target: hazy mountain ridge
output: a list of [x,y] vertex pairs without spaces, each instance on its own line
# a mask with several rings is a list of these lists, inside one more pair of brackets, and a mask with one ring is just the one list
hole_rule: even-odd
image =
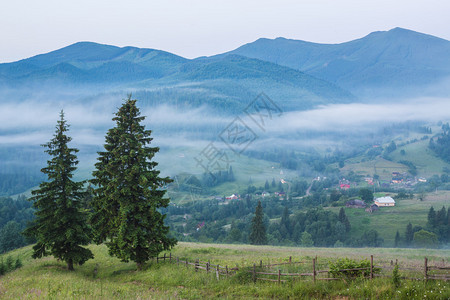
[[[241,111],[256,95],[263,91],[278,102],[286,104],[285,109],[292,110],[311,108],[318,105],[333,103],[347,103],[355,100],[353,95],[335,85],[293,69],[268,62],[237,55],[226,55],[216,60],[189,60],[163,51],[130,47],[123,48],[86,42],[81,42],[49,53],[12,63],[0,64],[0,79],[4,85],[14,88],[33,86],[38,91],[42,86],[49,89],[53,83],[58,87],[84,88],[89,87],[95,95],[97,86],[110,91],[125,90],[145,90],[160,91],[152,95],[157,98],[160,92],[169,89],[172,100],[165,97],[156,100],[169,105],[171,101],[190,101],[196,107],[204,104],[218,108],[225,108],[225,112]],[[229,102],[232,101],[235,109],[230,108]],[[203,91],[199,96],[198,89]]]
[[395,28],[388,31],[373,32],[362,38],[339,44],[321,44],[283,38],[271,39],[259,39],[252,43],[247,44],[225,54],[237,54],[268,61],[293,68],[322,79],[332,82],[357,94],[364,90],[368,90],[378,94],[385,89],[394,89],[413,90],[418,86],[424,86],[437,83],[450,77],[450,42],[444,39],[400,28]]

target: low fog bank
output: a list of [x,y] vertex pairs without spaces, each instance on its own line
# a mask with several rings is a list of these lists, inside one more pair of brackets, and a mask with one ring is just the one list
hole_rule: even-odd
[[[356,134],[375,134],[383,127],[407,121],[417,121],[436,124],[439,120],[444,122],[450,120],[450,98],[420,98],[380,104],[364,104],[358,103],[321,106],[311,110],[287,112],[279,114],[270,114],[262,110],[259,115],[253,115],[253,119],[243,113],[234,117],[223,116],[213,110],[206,107],[184,110],[165,105],[154,107],[141,107],[141,114],[146,117],[144,124],[152,131],[155,145],[166,147],[192,147],[206,142],[221,141],[221,134],[232,128],[237,116],[249,128],[253,131],[258,140],[276,141],[278,143],[283,140],[288,144],[293,141],[304,144],[324,143],[322,136],[329,136],[337,133],[350,136]],[[112,119],[122,101],[105,98],[97,101],[86,103],[66,103],[29,101],[16,104],[8,103],[0,104],[0,147],[19,145],[39,145],[48,141],[53,135],[60,111],[64,110],[66,120],[70,126],[70,134],[73,138],[73,143],[78,146],[102,146],[106,131],[114,125]],[[260,125],[256,122],[264,122],[264,129]]]
[[[267,147],[276,147],[300,151],[317,148],[339,149],[339,151],[351,151],[355,144],[363,144],[383,140],[382,128],[408,121],[417,121],[426,124],[435,124],[439,121],[446,122],[450,121],[450,98],[418,98],[399,101],[399,100],[374,104],[357,103],[321,106],[311,110],[270,114],[261,110],[260,115],[251,117],[243,113],[232,117],[225,116],[205,106],[188,110],[166,105],[151,107],[142,105],[141,112],[146,118],[144,123],[152,132],[153,140],[152,145],[163,148],[156,158],[160,163],[159,168],[163,170],[164,175],[173,175],[177,172],[188,171],[198,168],[193,158],[212,142],[219,149],[230,149],[230,139],[239,127],[234,127],[237,121],[242,121],[253,134],[253,140],[246,145],[241,154],[245,155],[247,150],[264,152]],[[66,120],[70,125],[69,134],[73,139],[72,146],[79,148],[80,172],[81,176],[88,177],[95,161],[97,151],[101,150],[107,130],[115,125],[112,118],[123,100],[112,99],[111,97],[101,97],[97,100],[86,102],[57,102],[27,101],[16,104],[10,103],[0,104],[0,165],[10,162],[26,165],[30,164],[37,165],[34,158],[43,156],[16,156],[25,148],[31,148],[42,154],[44,149],[40,145],[49,141],[54,133],[60,110],[64,109]],[[264,126],[257,125],[264,119]],[[46,163],[43,159],[41,167]]]

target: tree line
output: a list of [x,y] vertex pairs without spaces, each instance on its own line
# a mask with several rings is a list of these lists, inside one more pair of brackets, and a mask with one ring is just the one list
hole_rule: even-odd
[[[360,236],[351,236],[351,225],[345,213],[345,208],[341,208],[339,214],[323,209],[318,202],[315,206],[304,207],[302,201],[282,200],[277,196],[266,197],[255,199],[250,195],[246,195],[243,199],[230,201],[225,205],[222,200],[211,200],[192,202],[181,205],[171,205],[161,211],[167,215],[168,224],[178,239],[184,241],[216,242],[223,243],[254,243],[254,236],[255,226],[259,228],[257,236],[265,236],[257,239],[266,244],[296,246],[318,246],[329,247],[338,246],[361,247],[366,246],[377,247],[382,246],[383,242],[376,230],[368,230]],[[303,199],[314,198],[310,196]]]
[[446,210],[445,206],[436,212],[433,206],[429,208],[426,227],[418,226],[419,225],[413,226],[410,222],[406,227],[403,237],[397,230],[395,237],[395,247],[421,247],[425,248],[428,247],[435,248],[441,245],[447,245],[450,241],[450,207]]

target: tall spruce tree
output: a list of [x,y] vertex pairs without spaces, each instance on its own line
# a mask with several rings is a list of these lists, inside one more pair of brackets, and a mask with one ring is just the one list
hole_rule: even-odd
[[148,146],[152,140],[150,130],[145,130],[145,126],[141,124],[144,119],[136,105],[136,101],[129,97],[112,119],[116,122],[116,126],[109,130],[106,136],[105,151],[99,153],[98,161],[95,165],[96,169],[93,173],[94,178],[92,182],[96,187],[92,201],[93,211],[91,222],[94,232],[95,241],[99,243],[106,241],[110,254],[115,256],[126,262],[130,260],[135,261],[139,270],[148,259],[157,256],[162,250],[168,250],[176,244],[176,240],[168,236],[169,228],[164,225],[164,216],[157,209],[161,207],[168,207],[169,199],[164,197],[165,193],[164,186],[172,181],[167,177],[159,177],[160,172],[155,169],[158,163],[152,160],[160,148]]
[[256,245],[262,245],[267,244],[266,229],[264,223],[264,216],[263,209],[261,203],[261,201],[258,201],[258,204],[255,210],[255,215],[252,220],[251,228],[251,232],[249,238],[251,244]]
[[351,226],[347,216],[346,216],[344,208],[341,207],[339,213],[338,219],[341,223],[345,225],[346,231],[347,232],[349,232],[351,228]]
[[431,229],[435,228],[437,224],[436,213],[433,206],[431,207],[430,207],[427,219],[428,220],[427,225],[430,229]]
[[413,242],[414,234],[413,228],[411,223],[408,223],[407,227],[406,225],[405,236],[405,242],[406,246],[411,246],[412,242]]
[[69,148],[68,143],[73,139],[66,135],[69,126],[66,121],[62,110],[56,128],[56,133],[49,143],[42,145],[47,148],[46,152],[52,157],[48,162],[48,166],[40,170],[49,177],[47,182],[42,182],[37,190],[32,191],[33,197],[29,198],[36,210],[36,218],[25,231],[25,235],[36,238],[37,242],[33,249],[32,257],[36,258],[51,255],[67,263],[68,269],[73,270],[73,264],[82,264],[94,256],[90,250],[79,245],[87,245],[90,241],[90,229],[87,224],[87,214],[81,207],[81,200],[84,196],[83,187],[83,182],[76,182],[71,179],[78,163],[76,154],[79,150],[75,148]]
[[396,248],[400,246],[401,238],[398,230],[397,230],[394,241],[394,247]]

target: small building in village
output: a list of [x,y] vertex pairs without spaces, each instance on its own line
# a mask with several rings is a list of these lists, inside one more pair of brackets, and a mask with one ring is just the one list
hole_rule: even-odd
[[374,202],[379,207],[384,207],[395,206],[395,201],[392,197],[386,196],[388,197],[384,197],[376,198]]
[[346,202],[346,207],[361,208],[365,208],[366,206],[365,202],[361,200],[357,199],[353,199],[355,200],[350,200]]
[[376,204],[372,204],[371,206],[365,209],[366,212],[370,212],[371,213],[379,210],[379,208]]

